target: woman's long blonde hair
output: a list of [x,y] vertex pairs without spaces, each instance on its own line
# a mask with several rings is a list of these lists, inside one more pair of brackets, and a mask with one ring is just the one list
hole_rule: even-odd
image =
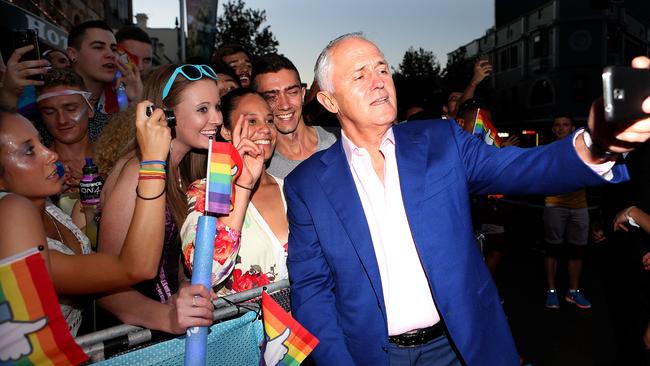
[[[194,149],[184,156],[177,167],[170,166],[168,157],[166,189],[166,200],[176,224],[181,227],[187,215],[186,187],[196,180],[205,177],[207,158],[207,151]],[[104,129],[102,138],[98,143],[98,150],[104,150],[105,152],[118,151],[120,157],[129,158],[135,154],[139,156],[139,152],[135,138],[135,105],[122,113]],[[162,91],[168,80],[179,65],[171,64],[159,67],[148,74],[144,81],[144,99],[153,102],[155,106],[173,109],[180,101],[180,93],[193,82],[180,75],[177,76],[163,103],[162,96]],[[107,160],[100,163],[112,167],[115,160],[107,155]],[[103,160],[101,151],[98,156],[98,160]]]

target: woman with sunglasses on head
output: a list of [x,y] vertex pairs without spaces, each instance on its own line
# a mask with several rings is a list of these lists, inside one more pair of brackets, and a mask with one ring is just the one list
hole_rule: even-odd
[[[173,110],[175,122],[169,156],[165,169],[167,173],[166,186],[167,219],[164,227],[159,228],[165,235],[158,275],[154,280],[141,283],[129,289],[110,294],[98,302],[123,322],[178,334],[183,333],[188,326],[212,324],[212,306],[210,293],[202,286],[180,286],[184,275],[179,269],[181,252],[178,230],[187,215],[185,190],[190,183],[205,176],[206,154],[210,137],[214,137],[222,123],[218,90],[214,71],[206,65],[167,65],[151,72],[145,82],[144,93],[146,99],[151,100],[158,110],[162,109]],[[119,252],[132,216],[134,203],[140,199],[135,192],[139,174],[139,162],[136,144],[132,144],[129,150],[115,165],[106,181],[103,192],[103,210],[100,228],[99,251],[110,253]],[[231,214],[218,219],[219,238],[238,244],[239,234],[251,192],[243,187],[253,186],[263,170],[262,148],[241,135],[241,129],[233,135],[233,143],[242,157],[244,165],[235,187],[235,200]]]
[[[213,269],[213,286],[217,287],[219,296],[223,296],[261,286],[280,280],[288,278],[286,263],[286,244],[288,240],[288,224],[286,216],[286,204],[283,193],[283,180],[264,171],[255,184],[239,187],[250,190],[250,203],[247,208],[243,228],[241,232],[241,244],[229,276],[225,278],[222,270],[225,257],[222,247],[215,246]],[[273,115],[269,105],[261,95],[249,89],[237,89],[229,92],[222,98],[222,109],[224,120],[221,135],[226,141],[233,141],[234,134],[243,122],[242,134],[263,149],[264,162],[268,162],[272,157],[276,140],[276,130],[273,124]],[[202,213],[202,203],[205,198],[205,178],[192,184],[187,193],[191,212],[182,228],[183,253],[186,266],[191,269],[197,220]]]
[[[12,193],[26,197],[37,210],[42,226],[35,226],[29,223],[30,216],[24,212],[25,226],[17,226],[25,232],[26,239],[43,231],[47,241],[35,245],[47,244],[44,254],[49,255],[50,273],[61,304],[61,308],[72,335],[76,334],[81,322],[80,296],[114,290],[155,276],[162,244],[142,245],[139,237],[155,237],[160,234],[153,228],[164,223],[164,200],[139,201],[135,208],[136,213],[130,226],[122,250],[114,255],[93,254],[87,237],[72,223],[71,218],[50,202],[47,197],[60,193],[63,184],[61,164],[57,164],[58,155],[42,145],[37,132],[30,121],[13,111],[2,109],[0,113],[0,192],[0,196],[7,197]],[[160,113],[147,117],[143,115],[145,104],[141,104],[136,122],[138,140],[142,147],[142,157],[149,160],[164,160],[167,156],[170,138],[170,131]],[[160,191],[164,186],[160,180],[140,181],[137,187],[140,193],[148,196]],[[3,225],[11,223],[16,217],[2,216]],[[98,267],[105,272],[101,275],[95,275]],[[19,220],[22,214],[16,211]]]

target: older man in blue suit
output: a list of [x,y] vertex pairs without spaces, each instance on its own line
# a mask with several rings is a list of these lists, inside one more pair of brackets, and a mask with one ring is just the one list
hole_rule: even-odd
[[285,181],[290,231],[288,262],[291,282],[293,315],[321,341],[312,354],[318,365],[519,365],[518,356],[493,283],[473,240],[468,195],[472,193],[540,194],[572,191],[580,187],[627,179],[626,168],[614,164],[616,154],[649,137],[650,120],[631,125],[616,139],[594,123],[597,116],[592,112],[591,124],[593,134],[581,130],[573,137],[537,149],[492,148],[458,128],[453,121],[426,121],[393,126],[396,116],[396,95],[388,64],[378,47],[358,34],[349,34],[332,41],[319,56],[315,72],[321,90],[316,97],[324,107],[338,116],[342,127],[342,138],[327,150],[315,154],[292,172]]

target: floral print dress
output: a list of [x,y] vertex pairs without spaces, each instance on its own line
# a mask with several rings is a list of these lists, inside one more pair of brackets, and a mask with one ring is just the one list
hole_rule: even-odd
[[[217,229],[214,244],[213,260],[211,280],[212,286],[216,287],[229,277],[233,270],[240,246],[240,232],[225,225],[219,220],[217,220]],[[188,209],[188,215],[183,224],[181,230],[182,252],[185,265],[191,273],[194,254],[196,235],[198,222],[198,218],[204,214],[205,210],[205,179],[201,179],[196,181],[189,186],[187,191]]]
[[[281,243],[277,238],[252,202],[249,202],[241,232],[241,245],[229,244],[215,242],[215,251],[213,265],[213,278],[218,277],[219,281],[213,281],[213,286],[216,286],[218,295],[223,296],[261,286],[280,280],[289,278],[286,263],[287,254],[286,243]],[[199,201],[203,201],[205,189],[205,183],[203,179],[191,186],[195,188],[188,193],[188,197],[193,196],[197,197]],[[186,259],[193,254],[194,246],[189,244],[183,239],[183,252]],[[279,187],[286,213],[286,203],[283,193],[283,180],[273,176]],[[223,277],[226,262],[229,270],[232,264],[232,271],[225,277]],[[220,229],[217,236],[229,236],[226,232],[222,233]],[[215,266],[220,274],[215,277]],[[192,226],[196,227],[197,215]],[[223,224],[218,222],[218,226]],[[216,260],[221,260],[224,264]],[[192,201],[197,202],[196,198]]]

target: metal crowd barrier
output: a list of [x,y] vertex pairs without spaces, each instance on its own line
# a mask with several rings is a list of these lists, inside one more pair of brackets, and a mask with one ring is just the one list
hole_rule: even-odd
[[[75,340],[90,358],[92,362],[101,361],[121,352],[156,341],[169,339],[177,337],[162,332],[131,325],[124,324],[77,337]],[[215,308],[212,321],[217,322],[227,319],[231,319],[252,311],[259,312],[261,307],[260,303],[250,300],[255,300],[261,297],[263,287],[258,287],[213,300]],[[289,311],[289,280],[281,280],[265,286],[266,290],[285,310]]]

